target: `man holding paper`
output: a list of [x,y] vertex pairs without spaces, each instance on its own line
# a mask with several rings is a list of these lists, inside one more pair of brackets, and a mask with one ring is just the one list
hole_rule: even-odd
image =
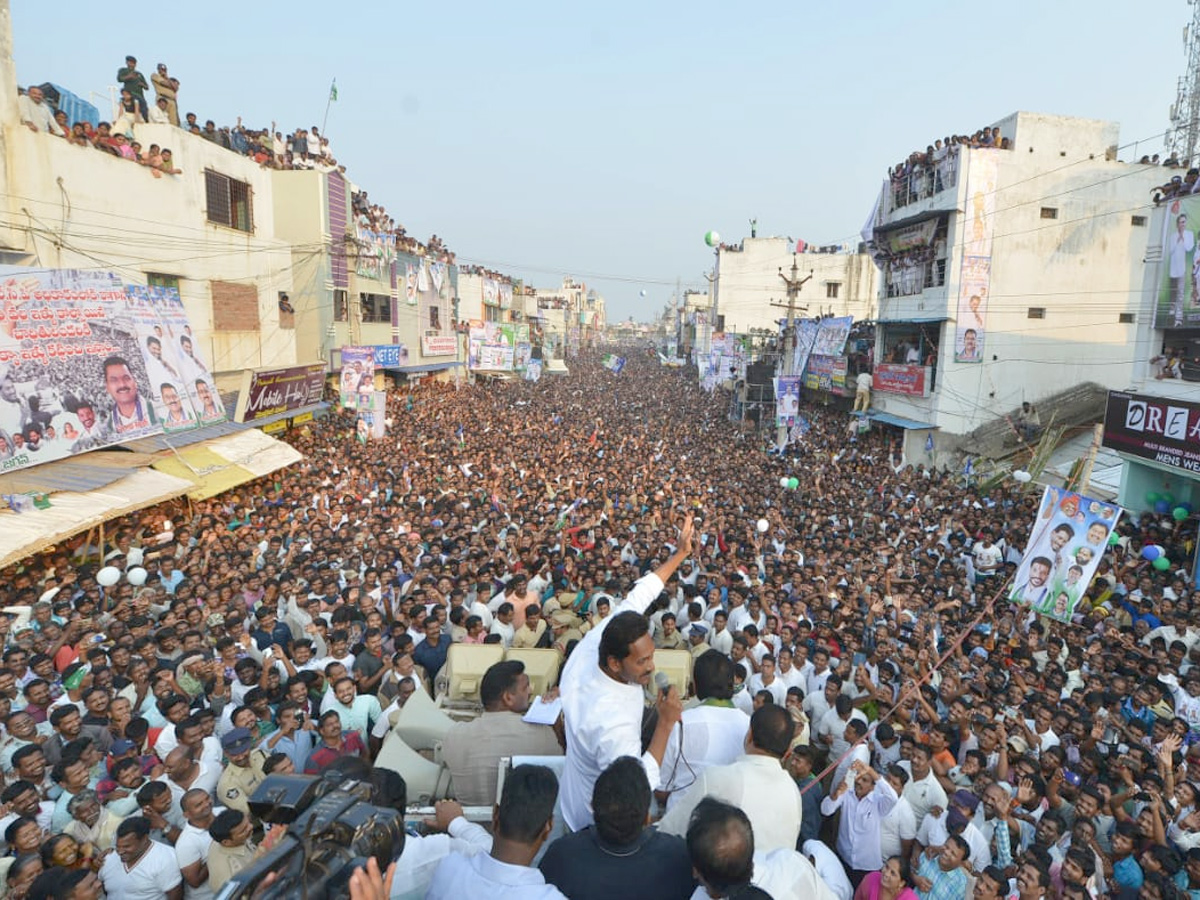
[[530,682],[522,662],[513,660],[497,663],[488,669],[481,682],[481,700],[485,710],[479,718],[456,724],[448,730],[443,741],[443,757],[451,774],[454,795],[461,804],[471,806],[490,806],[496,803],[499,760],[503,757],[563,755],[563,750],[551,726],[527,723],[522,718],[530,708]]

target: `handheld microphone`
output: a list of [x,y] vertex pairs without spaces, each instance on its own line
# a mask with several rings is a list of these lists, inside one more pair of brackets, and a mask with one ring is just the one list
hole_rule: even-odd
[[654,677],[655,684],[659,691],[660,696],[666,696],[670,688],[670,680],[666,673],[660,671],[656,671]]

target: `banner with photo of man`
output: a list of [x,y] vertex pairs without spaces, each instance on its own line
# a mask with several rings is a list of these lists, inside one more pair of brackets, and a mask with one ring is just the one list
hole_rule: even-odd
[[955,361],[967,363],[982,362],[987,308],[990,287],[990,272],[1000,154],[1004,151],[981,148],[972,152],[969,163],[961,275],[955,325]]
[[821,324],[815,319],[805,319],[797,323],[796,343],[793,358],[793,370],[797,376],[803,376]]
[[797,377],[780,377],[775,379],[776,393],[776,426],[792,427],[795,423],[799,413],[800,389],[801,379]]
[[[183,359],[182,339],[192,339],[176,293],[167,305],[157,307],[139,293],[133,299],[116,274],[96,271],[0,267],[0,471],[11,471],[162,432],[162,384],[175,384],[172,372],[186,381],[189,359]],[[224,417],[214,390],[209,411],[214,419]],[[195,427],[184,414],[178,415],[182,427]],[[197,400],[190,401],[194,417]]]
[[1190,328],[1200,326],[1200,255],[1196,254],[1197,235],[1200,231],[1200,196],[1188,195],[1167,200],[1163,224],[1162,252],[1155,306],[1154,327],[1159,329]]
[[126,308],[145,356],[148,381],[146,388],[165,432],[170,433],[190,430],[202,425],[225,420],[226,413],[207,361],[195,346],[195,339],[180,296],[176,288],[128,286],[126,290]]
[[1092,499],[1064,489],[1046,487],[1026,550],[1008,593],[1011,602],[1058,621],[1070,622],[1095,573],[1122,511],[1118,505]]
[[341,348],[341,373],[339,381],[339,396],[343,409],[357,409],[366,404],[370,394],[374,391],[375,352],[373,346],[346,346]]
[[963,258],[956,325],[955,362],[981,362],[984,343],[988,293],[990,286],[990,256],[967,256]]
[[386,434],[386,391],[372,391],[361,395],[357,398],[356,437],[363,444],[372,439],[382,439]]
[[360,222],[356,227],[356,274],[362,277],[381,281],[388,277],[392,263],[396,256],[396,239],[394,234],[373,231]]
[[811,349],[811,354],[817,356],[840,356],[849,336],[853,321],[853,316],[828,318],[820,321],[818,330]]

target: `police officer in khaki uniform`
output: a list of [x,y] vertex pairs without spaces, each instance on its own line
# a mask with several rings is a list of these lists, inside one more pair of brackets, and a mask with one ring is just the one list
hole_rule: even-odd
[[234,728],[223,736],[221,742],[228,764],[218,782],[215,801],[220,805],[250,814],[248,803],[254,791],[265,778],[262,766],[265,759],[261,750],[254,750],[254,738],[250,731],[244,728]]
[[550,616],[553,635],[553,648],[564,656],[571,643],[576,642],[583,639],[583,633],[578,626],[580,621],[578,617],[568,610],[559,609]]
[[694,661],[696,660],[711,648],[707,641],[708,627],[701,623],[694,623],[690,625],[688,632],[689,648]]

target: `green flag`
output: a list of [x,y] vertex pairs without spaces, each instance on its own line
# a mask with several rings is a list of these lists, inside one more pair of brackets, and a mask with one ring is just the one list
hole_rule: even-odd
[[334,79],[331,85],[329,96],[330,102],[335,102],[338,98],[338,92],[336,84],[336,79]]

